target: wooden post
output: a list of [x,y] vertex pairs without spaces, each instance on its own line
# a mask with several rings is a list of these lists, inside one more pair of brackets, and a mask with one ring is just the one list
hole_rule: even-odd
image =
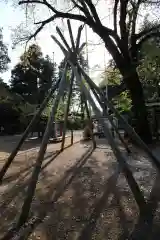
[[65,142],[65,138],[67,123],[69,110],[71,97],[72,93],[73,82],[74,78],[74,75],[73,72],[70,80],[70,85],[69,89],[68,98],[65,111],[64,122],[62,137],[61,151],[63,151]]
[[46,98],[44,100],[40,107],[35,114],[30,123],[26,129],[18,143],[12,152],[3,166],[0,172],[0,184],[1,184],[4,177],[7,171],[15,157],[17,153],[21,147],[28,135],[31,130],[37,121],[40,116],[42,112],[46,106],[49,100],[57,88],[58,88],[60,80],[58,80],[56,84],[53,87]]
[[[91,128],[92,128],[92,125],[93,124],[91,118],[89,111],[89,110],[88,106],[87,101],[84,94],[83,93],[84,99],[85,109],[86,109],[88,121],[89,119],[91,122]],[[91,130],[91,136],[93,144],[93,147],[96,148],[96,143],[95,138],[93,133],[93,129],[92,129]]]
[[112,135],[109,130],[107,125],[102,117],[102,115],[100,111],[96,105],[90,93],[84,84],[79,74],[78,73],[77,69],[70,61],[70,64],[74,73],[76,77],[76,79],[79,84],[81,83],[83,93],[85,94],[86,99],[88,99],[96,115],[100,120],[104,129],[105,136],[109,143],[116,157],[120,167],[121,167],[124,174],[133,193],[138,206],[139,206],[140,211],[145,209],[146,207],[146,202],[142,193],[129,168],[126,157],[121,152],[117,146]]
[[108,108],[112,110],[116,117],[124,123],[124,127],[126,131],[132,138],[136,142],[140,145],[147,154],[148,156],[151,160],[155,167],[159,170],[160,170],[160,162],[158,158],[154,155],[147,145],[143,142],[139,136],[135,131],[128,123],[124,118],[117,110],[108,99],[108,102],[107,100],[103,94],[100,90],[99,88],[90,78],[84,71],[78,63],[77,64],[78,68],[80,69],[82,74],[85,78],[85,79],[90,86],[93,91],[95,92],[95,96],[97,95],[100,100],[100,102],[102,101],[104,106],[104,104],[106,104]]
[[29,215],[31,205],[35,190],[38,179],[39,174],[41,169],[41,167],[46,150],[52,127],[52,126],[59,102],[60,99],[63,94],[64,90],[64,82],[66,75],[67,66],[66,66],[61,80],[58,93],[49,118],[48,121],[47,125],[42,141],[36,162],[35,167],[32,174],[29,185],[27,191],[26,197],[23,204],[19,219],[18,220],[17,227],[18,229],[24,224],[27,219]]

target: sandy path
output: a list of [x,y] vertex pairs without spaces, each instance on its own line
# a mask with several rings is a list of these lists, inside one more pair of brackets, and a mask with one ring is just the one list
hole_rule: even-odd
[[[123,174],[118,172],[118,165],[109,146],[100,141],[98,147],[91,155],[90,151],[90,147],[78,143],[67,149],[56,157],[56,159],[52,159],[54,152],[59,149],[59,144],[49,144],[43,166],[46,165],[42,171],[37,185],[36,194],[32,205],[31,216],[44,217],[43,223],[39,224],[35,229],[29,239],[55,240],[64,239],[73,240],[92,239],[99,240],[108,239],[119,240],[128,239],[129,234],[134,230],[134,227],[139,218],[139,211],[133,196]],[[24,164],[24,158],[17,159],[5,179],[4,185],[0,187],[1,195],[1,202],[0,209],[1,213],[0,224],[0,235],[4,234],[12,222],[16,221],[18,215],[26,192],[27,181],[31,173],[30,169],[24,170],[33,164],[33,155],[31,159]],[[128,161],[141,188],[146,198],[148,198],[155,179],[155,171],[144,154],[134,151],[134,158],[129,157]],[[150,239],[158,239],[159,233],[159,227],[156,219],[154,229],[154,237],[147,235]],[[68,146],[69,140],[66,144]],[[157,220],[159,218],[157,213]]]

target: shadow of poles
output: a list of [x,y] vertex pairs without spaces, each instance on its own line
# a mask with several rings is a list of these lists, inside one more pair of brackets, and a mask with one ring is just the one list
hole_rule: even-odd
[[[29,182],[29,179],[28,179],[22,184],[21,182],[31,173],[30,169],[27,168],[28,170],[25,174],[18,179],[18,182],[15,183],[16,186],[15,187],[11,186],[11,187],[7,192],[7,194],[2,194],[4,195],[0,197],[2,198],[3,196],[3,203],[1,203],[0,208],[1,218],[4,214],[8,206],[13,200],[16,196],[17,197],[20,193],[22,197],[25,195],[25,191],[27,186]],[[53,155],[52,158],[51,158],[43,165],[41,169],[41,173],[39,174],[42,174],[43,170],[56,159],[57,156],[62,153],[60,150],[58,150],[53,154],[54,153],[50,154]],[[71,145],[67,146],[66,146],[63,151],[70,147]],[[76,141],[72,146],[75,144],[76,144],[80,141]],[[36,164],[33,164],[33,165],[28,168],[30,168],[34,166]],[[49,156],[46,156],[46,157],[45,161]],[[24,170],[23,172],[25,172]]]
[[[26,172],[26,170],[28,175],[30,173],[30,169],[35,166],[35,163],[34,163],[32,164],[29,166],[28,166],[21,171],[21,172],[13,174],[5,178],[4,177],[3,183],[7,183],[7,184],[11,182],[12,181],[16,180],[16,178],[18,178],[20,174],[22,174]],[[61,150],[56,150],[55,152],[48,154],[45,156],[43,161],[46,161],[49,157],[53,156],[54,158],[54,154],[60,153],[58,152]],[[74,145],[80,142],[78,141],[75,142],[71,145],[70,143],[68,146],[64,147],[63,151],[64,150],[65,150]],[[42,169],[46,167],[49,163],[48,164],[47,162],[45,167],[42,167]],[[48,161],[51,162],[52,162],[52,158]]]
[[[27,239],[37,226],[45,221],[47,221],[50,216],[47,216],[47,214],[50,210],[51,208],[52,210],[54,209],[54,205],[64,192],[69,186],[72,182],[81,169],[93,152],[95,148],[92,147],[86,151],[74,166],[70,168],[61,180],[60,180],[56,186],[56,188],[54,188],[55,192],[53,194],[53,188],[50,192],[49,190],[47,197],[46,195],[46,198],[49,199],[51,195],[51,201],[48,202],[48,201],[43,202],[44,208],[40,207],[37,209],[40,209],[39,216],[36,217],[32,216],[24,226],[20,229],[19,229],[18,233],[15,233],[14,238],[14,240],[22,240]],[[42,212],[41,213],[41,209],[46,209],[44,210],[46,211],[42,210]]]
[[[31,168],[35,166],[35,163],[34,163],[30,165],[25,168],[19,172],[16,173],[9,176],[5,178],[4,177],[3,184],[8,184],[12,181],[16,180],[20,175],[21,174],[25,173],[28,174],[30,173]],[[45,161],[49,158],[55,154],[56,154],[57,150],[55,153],[48,154],[45,156],[43,161]]]
[[[5,195],[0,197],[2,198],[3,196],[3,202],[0,206],[0,210],[1,216],[2,218],[2,216],[5,212],[7,210],[7,206],[12,202],[14,198],[21,194],[22,198],[25,194],[26,188],[29,182],[29,179],[26,180],[23,184],[21,183],[31,172],[29,171],[24,174],[26,175],[24,175],[19,178],[18,182],[16,182],[16,186],[15,187],[11,186],[11,187],[7,193],[8,194],[3,194]],[[41,175],[43,171],[47,166],[53,162],[60,153],[60,151],[57,151],[47,163],[46,162],[44,166],[42,166],[40,175]]]
[[106,204],[107,200],[108,199],[110,194],[111,194],[113,190],[113,186],[116,186],[116,181],[117,183],[118,177],[120,172],[118,168],[115,173],[108,179],[106,184],[105,187],[106,190],[104,192],[102,196],[95,205],[94,210],[91,215],[88,221],[88,223],[84,228],[81,233],[81,234],[78,239],[78,240],[82,240],[86,239],[88,240],[92,239],[92,235],[94,230],[96,226],[97,220],[98,220],[103,209]]
[[159,195],[160,191],[160,186],[159,182],[160,178],[160,176],[157,172],[157,176],[156,178],[150,194],[149,200],[147,201],[147,205],[145,210],[143,211],[145,212],[140,212],[140,215],[136,225],[135,226],[135,227],[131,234],[129,239],[132,240],[137,240],[142,239],[140,240],[145,240],[149,239],[150,235],[152,231],[154,217],[156,210],[158,206],[158,203],[160,199]]
[[118,187],[114,189],[113,192],[115,199],[114,197],[114,201],[113,205],[115,202],[116,207],[117,206],[120,219],[120,223],[122,227],[123,232],[122,233],[120,237],[119,236],[119,240],[122,240],[127,239],[128,235],[129,237],[129,231],[126,224],[127,224],[127,220],[126,217],[125,212],[121,203],[120,199],[121,195],[118,189]]

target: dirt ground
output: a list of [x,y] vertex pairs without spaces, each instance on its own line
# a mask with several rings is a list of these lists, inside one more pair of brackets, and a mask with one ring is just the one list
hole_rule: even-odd
[[[159,203],[159,177],[147,157],[143,152],[132,147],[133,156],[127,156],[122,146],[118,145],[127,158],[127,162],[146,199],[149,199],[149,207],[156,207],[156,211],[153,218],[151,212],[140,212],[137,204],[124,175],[117,162],[110,147],[105,140],[97,140],[97,147],[93,152],[91,143],[85,144],[77,142],[81,137],[77,135],[74,140],[74,145],[70,147],[70,138],[67,138],[64,152],[58,154],[56,151],[60,149],[60,143],[56,144],[49,144],[45,156],[30,214],[27,226],[23,229],[21,233],[28,233],[28,239],[57,240],[80,240],[85,239],[89,240],[93,239],[98,240],[108,239],[112,240],[135,239],[159,239],[160,230]],[[24,145],[8,171],[0,188],[0,236],[2,237],[7,231],[16,221],[19,215],[26,193],[27,187],[34,165],[36,156],[39,149],[40,142],[32,141],[27,141]],[[18,137],[11,141],[7,138],[0,142],[0,149],[1,153],[0,164],[2,166],[4,162],[3,158],[7,156],[12,149]],[[149,227],[144,224],[146,217],[149,221]],[[14,239],[18,239],[20,235],[16,235]]]

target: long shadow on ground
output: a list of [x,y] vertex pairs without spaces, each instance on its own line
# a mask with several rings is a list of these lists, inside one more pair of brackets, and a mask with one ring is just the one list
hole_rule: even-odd
[[[130,217],[126,216],[125,218],[126,213],[123,208],[119,208],[119,202],[114,195],[114,192],[119,174],[116,163],[112,161],[110,163],[109,160],[112,159],[108,156],[108,162],[107,166],[105,160],[102,160],[102,164],[89,152],[72,167],[68,170],[56,186],[52,187],[52,183],[48,182],[50,185],[48,192],[44,194],[40,190],[38,197],[41,203],[34,205],[32,212],[36,212],[39,219],[33,223],[30,232],[35,232],[31,235],[31,239],[37,239],[38,235],[42,239],[52,240],[53,239],[83,239],[87,236],[85,239],[115,239],[123,233],[123,237],[127,235],[126,227],[128,229]],[[125,192],[121,191],[119,198],[124,196],[128,197]],[[117,224],[115,231],[113,226]],[[116,209],[115,217],[113,214]],[[131,209],[134,208],[130,204]],[[120,216],[117,214],[121,212]]]
[[[18,136],[12,136],[0,137],[0,152],[4,152],[8,153],[12,152],[12,151],[19,141],[21,137],[21,135],[16,135]],[[22,146],[21,149],[21,151],[26,151],[32,149],[30,148],[34,148],[40,146],[41,142],[41,139],[37,138],[33,139],[29,139],[29,137]]]
[[[3,214],[5,213],[7,214],[5,214],[9,222],[16,220],[15,217],[17,215],[18,209],[22,203],[25,193],[25,189],[28,184],[28,180],[26,180],[20,186],[16,186],[10,191],[3,195],[1,199],[2,199],[2,202],[1,209],[3,209]],[[59,194],[65,190],[62,189],[66,187],[67,176],[69,177],[74,169],[75,168],[79,166],[80,167],[86,159],[84,155],[82,157],[76,164],[73,168],[69,169],[64,177],[64,181],[63,179],[56,185],[58,186],[54,186],[55,192],[55,194],[54,199],[58,198]],[[48,183],[47,178],[45,177],[49,175],[44,172],[46,171],[42,171],[41,174],[42,177],[41,177],[44,184],[45,185],[49,183],[50,185],[51,183],[50,179]],[[8,230],[8,225],[6,220],[5,224],[4,221],[1,225],[1,232],[4,232]],[[58,152],[58,153],[54,155],[54,157],[47,162],[43,167],[42,169],[46,168],[55,158],[60,152]],[[14,204],[9,207],[10,208],[7,207],[10,201],[14,201],[13,200],[14,197],[16,201],[17,199],[16,205],[16,209]],[[73,178],[69,179],[67,184],[69,185],[72,180],[72,179]],[[50,198],[50,193],[48,197],[46,194],[47,200]],[[21,201],[18,201],[18,198],[20,198],[22,197]],[[19,179],[19,183],[20,182],[24,179]],[[34,206],[34,212],[33,212],[35,215],[35,208]],[[46,213],[46,209],[44,207],[44,209]],[[39,199],[41,198],[39,195]],[[61,192],[60,190],[61,188]]]
[[[33,162],[33,157],[35,161],[36,157],[37,156],[32,157],[31,155],[32,160],[31,165],[28,159],[28,166],[24,168],[20,171],[17,172],[13,174],[11,174],[3,179],[3,184],[8,184],[13,181],[17,179],[17,178],[24,173],[26,177],[29,173],[30,175],[31,169],[35,166],[35,162]],[[61,152],[58,150],[52,153],[46,153],[44,158],[43,162],[49,159],[50,157],[49,161],[45,162],[47,163],[43,165],[42,169],[46,168],[52,161],[55,154],[59,154]],[[70,147],[80,142],[78,141],[76,142],[74,142],[73,145],[69,144],[68,146],[64,147],[63,151],[64,150],[65,150]],[[22,161],[19,164],[23,165]],[[15,164],[14,160],[13,163]],[[17,162],[16,163],[17,165]]]
[[[25,228],[21,229],[20,233],[28,239],[56,240],[63,239],[73,240],[94,239],[98,240],[109,239],[116,240],[135,239],[137,240],[141,238],[135,238],[135,232],[137,237],[137,229],[140,229],[141,219],[145,219],[143,214],[138,215],[138,209],[132,194],[123,175],[119,171],[118,165],[114,157],[110,152],[103,154],[97,150],[93,153],[90,147],[80,159],[76,159],[75,163],[70,167],[65,166],[65,158],[61,166],[56,165],[56,169],[48,172],[42,172],[41,177],[43,185],[36,190],[36,194],[32,206],[30,217]],[[145,234],[146,240],[150,234],[150,239],[157,239],[153,237],[158,236],[158,223],[153,230],[153,219],[150,212],[147,213],[150,218],[150,229],[146,233],[144,228],[141,229],[141,233]],[[154,186],[150,195],[150,201],[153,207],[157,208],[157,199],[156,192],[159,191],[157,177]],[[18,206],[20,198],[15,206],[9,210],[14,213],[9,221],[11,222],[16,219],[19,210]],[[1,232],[6,232],[9,225],[2,222]],[[59,180],[55,182],[56,174],[60,175]],[[16,240],[24,239],[17,235],[14,239]],[[58,160],[61,161],[60,157]]]
[[[19,172],[20,173],[13,174],[4,179],[3,183],[5,184],[5,185],[10,183],[9,187],[4,191],[1,192],[1,193],[0,214],[1,218],[6,217],[6,219],[12,219],[17,214],[17,210],[14,206],[18,204],[19,204],[19,199],[21,199],[21,203],[23,201],[27,187],[29,182],[29,178],[31,175],[33,168],[35,165],[34,161],[32,159],[32,164],[31,164]],[[60,153],[61,155],[61,151],[56,151],[53,153],[46,153],[42,167],[40,177],[45,180],[45,170],[56,158]],[[72,146],[70,145],[69,145],[64,148],[64,151],[68,148]],[[8,230],[7,221],[6,222],[6,230]],[[79,142],[77,141],[78,142],[74,142],[73,146]],[[16,206],[20,208],[21,204],[20,206]],[[2,226],[4,225],[3,223]]]

